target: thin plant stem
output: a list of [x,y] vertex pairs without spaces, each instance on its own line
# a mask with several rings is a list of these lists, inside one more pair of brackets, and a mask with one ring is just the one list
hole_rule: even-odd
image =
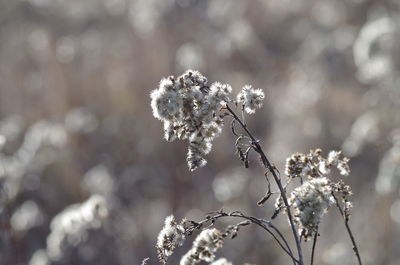
[[266,224],[274,230],[276,231],[276,232],[282,240],[291,254],[293,254],[289,245],[287,241],[283,235],[280,231],[276,226],[272,224],[272,222],[267,220],[261,219],[259,220]]
[[314,256],[317,242],[318,236],[318,225],[316,228],[315,234],[313,240],[312,250],[311,255],[311,263],[309,264],[313,265],[314,263]]
[[362,265],[362,263],[358,248],[355,241],[353,234],[348,223],[349,221],[348,217],[346,217],[340,204],[333,192],[332,191],[332,195],[336,203],[336,205],[344,221],[345,226],[352,243],[352,247],[355,254],[357,258],[358,262],[359,265]]
[[[273,237],[278,243],[283,250],[291,257],[294,264],[299,263],[299,262],[295,257],[294,259],[293,254],[287,241],[286,240],[277,228],[270,222],[265,220],[261,220],[257,218],[250,216],[245,216],[241,214],[239,216],[243,218],[247,219],[253,222],[262,227],[272,235]],[[271,232],[263,223],[265,223],[274,230],[276,231],[283,241],[286,247],[287,248],[285,248],[276,236],[276,235]],[[235,216],[235,214],[231,216]]]
[[254,146],[255,151],[258,152],[264,165],[272,174],[277,185],[279,189],[286,208],[289,221],[292,231],[294,239],[296,244],[299,260],[299,265],[304,265],[301,246],[300,242],[293,219],[292,215],[286,194],[285,190],[282,185],[281,181],[276,172],[274,168],[269,161],[259,143],[248,129],[247,127],[230,107],[227,104],[226,108],[233,116],[251,139]]
[[[292,252],[288,244],[284,238],[283,237],[284,243],[281,242],[273,232],[268,228],[269,224],[264,224],[264,222],[269,222],[265,220],[261,220],[255,217],[251,216],[247,216],[239,212],[236,212],[228,213],[220,211],[216,214],[194,224],[193,227],[189,228],[189,234],[191,234],[195,229],[199,229],[203,227],[203,225],[208,222],[212,223],[209,225],[212,225],[215,221],[216,220],[225,217],[232,217],[246,219],[262,228],[268,232],[282,249],[292,260],[294,265],[299,264],[299,261],[294,257]],[[286,247],[283,245],[285,243]],[[276,231],[278,230],[273,229]]]

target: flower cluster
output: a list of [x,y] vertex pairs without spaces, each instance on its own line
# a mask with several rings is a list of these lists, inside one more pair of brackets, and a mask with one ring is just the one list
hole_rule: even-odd
[[172,76],[162,79],[158,88],[151,93],[151,105],[154,116],[164,122],[165,139],[171,141],[178,139],[187,139],[189,143],[187,160],[189,168],[193,170],[206,164],[204,156],[210,152],[213,139],[220,134],[222,126],[222,118],[217,113],[229,100],[228,95],[232,89],[230,85],[216,82],[209,86],[207,84],[207,78],[197,71],[188,70],[181,76],[177,78]]
[[318,177],[310,180],[293,190],[289,199],[289,203],[294,209],[294,221],[299,227],[299,234],[304,236],[305,240],[315,232],[322,216],[326,213],[328,208],[335,202],[332,193],[332,187],[330,181],[325,177]]
[[101,227],[103,219],[108,216],[107,204],[104,198],[99,195],[92,195],[88,200],[80,204],[75,204],[68,207],[52,219],[50,226],[51,232],[47,239],[47,244],[46,248],[37,250],[32,257],[29,263],[33,265],[38,264],[49,264],[52,262],[59,261],[67,250],[72,245],[77,245],[87,238],[89,230]]
[[351,210],[353,206],[349,199],[349,197],[353,194],[350,186],[345,184],[341,179],[339,182],[335,183],[333,187],[335,192],[339,194],[340,194],[344,208],[344,216],[346,220],[349,220],[351,213],[350,215],[350,210]]
[[193,265],[202,261],[208,262],[212,262],[215,258],[215,253],[217,249],[222,247],[223,243],[223,237],[222,233],[218,230],[214,228],[208,229],[202,231],[196,238],[193,243],[192,247],[182,258],[179,265]]
[[237,96],[237,103],[242,104],[242,107],[243,105],[245,111],[249,114],[254,114],[256,110],[257,109],[262,107],[262,104],[265,97],[264,92],[260,89],[255,89],[250,85],[245,85]]
[[286,161],[285,174],[290,178],[313,178],[322,176],[330,173],[332,168],[335,167],[338,169],[340,174],[344,176],[348,176],[350,172],[350,169],[348,165],[349,159],[345,157],[341,158],[341,151],[330,151],[327,158],[323,158],[321,155],[322,151],[320,148],[315,150],[311,150],[308,154],[297,153],[290,156]]
[[47,239],[47,252],[53,260],[58,260],[61,256],[65,247],[71,242],[80,242],[86,235],[88,230],[98,228],[101,226],[101,220],[108,216],[108,211],[105,199],[99,195],[92,195],[88,200],[81,204],[72,205],[55,217],[50,224],[51,232]]
[[315,162],[315,158],[320,157],[321,149],[312,150],[307,154],[297,153],[293,154],[286,160],[285,173],[289,178],[300,178],[302,179],[306,177],[319,177],[318,167]]
[[[215,82],[208,87],[207,78],[197,71],[187,70],[185,73],[177,78],[170,76],[161,80],[158,88],[152,91],[151,96],[151,105],[154,117],[160,120],[164,123],[164,136],[167,141],[172,141],[176,139],[185,140],[189,141],[187,159],[188,165],[190,170],[194,170],[205,165],[207,161],[204,158],[211,150],[213,139],[219,135],[222,129],[223,122],[222,115],[217,114],[230,100],[229,95],[232,90],[231,85]],[[246,85],[237,96],[237,104],[241,104],[247,113],[254,113],[256,109],[261,107],[264,96],[264,92],[260,89],[253,89],[250,85]]]
[[159,260],[165,264],[168,256],[172,255],[174,249],[177,247],[182,245],[185,239],[185,230],[182,223],[178,224],[175,220],[174,216],[170,214],[165,220],[165,224],[163,228],[160,232],[157,239],[157,244],[156,246],[158,254]]
[[[322,149],[311,150],[308,154],[297,153],[290,156],[286,162],[285,173],[289,179],[297,178],[301,179],[302,185],[293,190],[289,199],[289,205],[294,208],[294,221],[299,227],[299,233],[307,240],[316,230],[321,218],[335,201],[333,196],[333,192],[341,193],[345,209],[345,213],[348,217],[351,206],[348,197],[351,193],[350,188],[341,181],[335,183],[329,180],[326,176],[330,173],[332,168],[336,167],[341,175],[348,176],[350,172],[348,164],[349,159],[345,157],[341,157],[341,151],[330,151],[327,158],[321,157]],[[278,197],[275,207],[277,214],[283,207],[282,197]]]
[[336,166],[339,171],[340,174],[344,176],[348,176],[350,173],[350,169],[348,165],[349,159],[346,157],[341,158],[341,151],[331,151],[328,155],[327,159],[320,159],[319,168],[320,172],[324,174],[329,174],[332,167]]

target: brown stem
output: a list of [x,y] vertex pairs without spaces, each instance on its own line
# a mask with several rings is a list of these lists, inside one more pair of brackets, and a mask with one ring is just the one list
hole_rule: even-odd
[[312,250],[311,257],[311,263],[309,264],[313,265],[314,263],[314,257],[316,246],[317,241],[318,237],[318,225],[316,228],[315,234],[313,240]]
[[352,247],[355,254],[357,258],[358,262],[359,265],[362,265],[362,263],[358,248],[357,247],[353,234],[348,223],[349,221],[349,220],[345,215],[342,209],[338,200],[334,194],[333,192],[331,193],[336,203],[336,205],[344,221],[347,231],[352,243]]
[[[227,212],[220,211],[216,215],[208,217],[208,218],[199,222],[196,222],[193,226],[188,229],[190,235],[195,229],[199,229],[206,223],[210,221],[212,225],[217,219],[225,217],[233,217],[245,219],[259,226],[268,232],[282,249],[283,251],[287,253],[292,260],[294,265],[300,264],[298,260],[294,257],[292,252],[287,242],[284,238],[282,234],[272,225],[265,220],[259,219],[255,217],[251,216],[247,216],[239,212],[225,213]],[[284,243],[282,243],[272,231],[268,227],[268,226],[272,227],[280,236],[283,239]],[[285,243],[286,247],[283,245]],[[266,224],[263,223],[268,223]]]
[[[273,225],[271,221],[263,220],[265,219],[261,219],[259,220],[266,224],[274,230],[276,231],[276,232],[280,237],[285,244],[290,253],[293,254],[289,245],[287,241],[283,235],[278,228],[274,225]],[[296,261],[298,262],[297,259]]]
[[230,107],[227,104],[226,108],[233,116],[245,131],[252,141],[254,146],[255,151],[258,152],[264,165],[272,174],[277,185],[279,189],[286,208],[289,221],[295,241],[298,253],[299,259],[299,265],[304,265],[301,246],[290,209],[285,190],[283,187],[280,179],[276,173],[275,169],[267,158],[259,143],[247,128],[247,127]]

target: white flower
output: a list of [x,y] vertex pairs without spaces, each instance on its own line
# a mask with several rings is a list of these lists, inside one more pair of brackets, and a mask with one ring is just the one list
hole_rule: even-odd
[[216,82],[212,84],[210,88],[210,95],[220,101],[225,102],[229,101],[228,95],[232,92],[232,87],[228,84],[223,84],[219,82]]
[[202,75],[199,71],[188,69],[181,77],[183,78],[180,78],[180,83],[186,87],[201,86],[205,86],[207,83],[207,78]]
[[193,265],[202,261],[208,262],[212,262],[215,258],[215,253],[217,249],[222,247],[223,242],[222,239],[222,235],[220,231],[214,228],[208,229],[202,231],[196,238],[193,243],[192,247],[182,258],[179,265]]
[[264,92],[260,89],[255,89],[251,86],[249,85],[245,85],[242,89],[237,96],[237,102],[243,105],[245,110],[248,114],[252,114],[255,113],[255,110],[262,107],[263,99],[264,101],[265,96]]
[[344,176],[348,176],[350,173],[350,169],[348,164],[349,160],[347,157],[340,158],[341,154],[341,151],[330,151],[329,155],[328,153],[327,162],[328,166],[336,166],[339,171],[340,174]]
[[329,174],[330,172],[330,168],[327,162],[328,161],[322,160],[324,161],[320,161],[319,166],[319,170],[322,174],[326,175],[324,174]]
[[[177,139],[189,141],[187,159],[188,167],[192,171],[207,164],[204,156],[211,152],[212,140],[220,134],[223,123],[223,116],[219,113],[231,100],[228,95],[232,92],[232,87],[228,84],[216,82],[208,86],[207,79],[200,72],[192,70],[188,70],[177,78],[170,76],[161,80],[158,88],[151,92],[151,106],[154,117],[164,122],[164,137],[168,142]],[[254,113],[255,109],[260,108],[264,97],[264,92],[260,89],[253,89],[250,85],[246,85],[238,96],[238,101],[241,101],[247,113]]]
[[293,154],[288,158],[286,159],[285,172],[286,175],[291,178],[296,178],[294,177],[303,178],[309,178],[318,177],[319,175],[317,168],[318,168],[318,165],[313,162],[313,160],[316,156],[316,152],[312,150],[311,150],[309,154],[306,155],[301,153],[297,153]]
[[337,165],[337,169],[338,169],[340,174],[344,176],[349,176],[350,172],[350,168],[348,164],[348,161],[350,161],[346,158],[342,159],[344,160],[339,161]]
[[155,117],[164,122],[164,138],[168,141],[172,141],[176,139],[187,139],[189,142],[187,160],[190,170],[194,170],[206,164],[204,157],[211,151],[212,141],[215,137],[219,135],[223,124],[222,119],[217,113],[229,100],[228,95],[232,89],[229,85],[216,82],[209,87],[207,85],[207,79],[199,71],[188,70],[184,74],[177,78],[172,76],[162,79],[158,89],[151,92],[151,106]]
[[291,196],[289,199],[289,203],[294,209],[294,221],[299,227],[299,233],[305,237],[305,239],[313,235],[319,223],[322,216],[326,213],[328,208],[335,202],[332,194],[332,188],[328,179],[324,177],[318,177],[304,183],[299,187],[292,191]]
[[55,216],[51,222],[50,226],[51,232],[47,239],[47,249],[46,247],[47,254],[51,260],[60,260],[65,250],[72,241],[76,243],[82,241],[87,234],[87,231],[91,229],[95,229],[100,227],[102,219],[108,216],[108,212],[106,202],[104,198],[99,195],[93,195],[86,201],[80,204],[71,205],[63,211]]
[[174,118],[178,118],[180,114],[180,111],[182,107],[183,101],[179,94],[172,90],[160,89],[158,90],[154,90],[151,94],[151,100],[152,98],[151,104],[153,111],[153,115],[157,118],[161,120],[170,121]]
[[296,177],[305,178],[314,178],[319,177],[330,174],[332,167],[336,166],[341,175],[348,176],[350,172],[350,169],[348,163],[349,159],[345,157],[341,158],[341,151],[330,151],[326,159],[321,156],[321,149],[315,149],[317,150],[312,150],[307,154],[297,153],[292,155],[286,160],[285,173],[288,177],[292,178]]
[[341,156],[341,151],[337,151],[331,150],[333,151],[330,151],[328,155],[327,160],[329,164],[336,165],[339,160],[340,154]]
[[156,247],[160,261],[165,263],[168,256],[172,255],[174,249],[177,247],[182,245],[185,239],[185,231],[184,227],[176,222],[174,216],[170,215],[170,216],[166,217],[164,226],[158,235]]

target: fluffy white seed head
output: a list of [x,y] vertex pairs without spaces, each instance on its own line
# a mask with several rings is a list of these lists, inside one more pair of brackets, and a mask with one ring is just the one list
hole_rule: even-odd
[[325,175],[330,173],[331,170],[329,165],[327,161],[323,160],[325,161],[321,161],[319,164],[318,168],[321,173]]
[[310,151],[310,153],[306,155],[301,153],[296,153],[292,155],[288,158],[286,160],[285,170],[285,174],[290,178],[307,178],[318,177],[319,175],[318,169],[318,165],[313,162],[313,160],[315,157],[315,152],[314,151]]
[[330,168],[334,166],[338,169],[340,174],[344,176],[348,176],[350,173],[350,169],[348,164],[349,160],[347,157],[342,157],[341,152],[342,151],[336,151],[332,150],[334,151],[330,151],[326,160],[323,160],[329,169]]
[[192,247],[182,258],[179,265],[193,265],[198,263],[202,261],[207,262],[212,262],[215,258],[215,254],[217,250],[222,247],[223,243],[222,239],[222,235],[220,231],[214,228],[208,229],[202,231],[196,238],[193,243]]
[[177,223],[173,215],[171,215],[165,218],[164,226],[158,235],[156,247],[157,248],[158,256],[161,262],[166,262],[168,256],[172,255],[175,248],[182,245],[185,239],[185,230],[183,225]]
[[[177,139],[189,141],[187,159],[188,167],[192,171],[206,164],[205,156],[211,151],[212,143],[213,139],[219,135],[222,129],[223,121],[220,111],[224,109],[228,102],[232,102],[228,95],[232,92],[232,87],[228,84],[216,82],[208,86],[207,79],[200,72],[192,70],[188,70],[177,78],[173,76],[168,77],[161,80],[158,88],[151,92],[151,106],[154,117],[164,122],[164,137],[168,142]],[[260,108],[264,97],[264,92],[260,89],[253,89],[250,85],[246,85],[238,96],[238,101],[242,103],[247,113],[254,113],[255,109]]]
[[350,161],[346,158],[342,159],[344,160],[338,162],[337,166],[337,170],[338,169],[340,174],[344,176],[349,176],[350,172],[350,168],[348,164],[348,161]]
[[89,229],[96,229],[100,227],[103,221],[108,215],[107,205],[105,199],[99,195],[92,195],[88,200],[80,204],[75,204],[68,207],[60,213],[55,216],[51,222],[50,226],[51,232],[47,239],[47,244],[46,251],[49,258],[55,261],[61,259],[67,248],[72,244],[77,244],[83,240],[86,236]]
[[153,112],[153,116],[163,121],[171,121],[175,118],[179,117],[183,102],[182,98],[180,96],[176,91],[163,89],[155,90],[151,93],[151,105]]
[[317,177],[305,182],[299,187],[292,191],[289,201],[290,205],[294,208],[294,221],[299,227],[299,234],[304,236],[305,240],[306,239],[314,234],[322,216],[326,213],[328,208],[335,202],[332,194],[332,187],[329,180],[325,177]]
[[238,103],[243,105],[246,112],[246,113],[251,114],[255,113],[256,109],[258,109],[262,107],[263,101],[265,97],[265,96],[264,92],[260,89],[255,89],[250,85],[245,85],[242,89],[237,96],[237,101]]
[[327,158],[323,158],[321,155],[322,149],[315,149],[317,150],[312,150],[307,154],[297,153],[292,155],[286,160],[285,173],[289,178],[299,177],[302,178],[313,178],[327,175],[331,173],[331,169],[334,167],[338,168],[340,174],[344,176],[349,176],[350,170],[348,163],[349,159],[341,156],[341,151],[330,151]]
[[201,87],[206,85],[207,83],[207,78],[204,76],[198,71],[189,69],[179,78],[180,83],[186,87],[200,86]]
[[336,151],[332,150],[334,151],[330,151],[327,158],[328,163],[332,164],[336,164],[338,162],[341,152],[342,151]]
[[204,158],[211,150],[213,139],[219,135],[223,124],[217,112],[229,101],[228,95],[232,89],[229,85],[216,82],[209,87],[207,85],[207,78],[197,71],[189,70],[177,78],[172,76],[162,79],[158,88],[151,93],[151,106],[155,117],[164,122],[164,138],[168,141],[172,141],[176,139],[189,140],[187,160],[190,170],[194,170],[205,165],[206,161]]

